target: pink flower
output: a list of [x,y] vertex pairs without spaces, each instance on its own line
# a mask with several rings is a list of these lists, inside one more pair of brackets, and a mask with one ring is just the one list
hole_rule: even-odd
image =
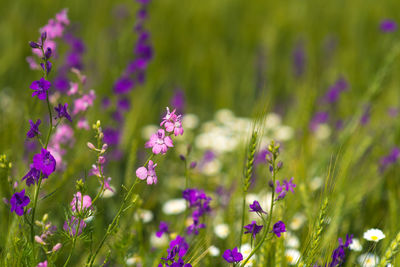
[[89,172],[90,177],[92,175],[94,175],[100,177],[101,177],[101,174],[102,172],[103,174],[103,166],[101,166],[101,172],[100,174],[100,172],[98,166],[96,164],[92,164],[92,168]]
[[136,174],[139,179],[143,180],[147,179],[147,184],[151,185],[152,184],[154,183],[155,185],[157,182],[157,178],[155,170],[155,168],[157,165],[156,163],[155,165],[151,159],[148,164],[148,168],[146,170],[146,167],[141,167],[136,170]]
[[91,207],[92,203],[91,197],[87,195],[84,195],[82,201],[82,196],[81,192],[77,192],[74,196],[73,199],[70,204],[71,206],[72,211],[74,211],[75,213],[76,210],[81,211],[82,207],[84,209],[87,209]]
[[43,262],[42,262],[37,265],[37,267],[47,267],[48,265],[47,260]]
[[169,132],[174,132],[174,134],[175,136],[182,135],[184,131],[182,125],[182,115],[177,115],[175,114],[176,110],[175,108],[171,113],[168,107],[167,108],[167,113],[164,117],[162,122],[161,122],[160,126],[162,126],[164,125],[166,131]]
[[[46,51],[48,47],[49,48],[54,52],[56,49],[56,42],[50,39],[46,39],[46,41],[44,43],[44,51]],[[32,52],[38,56],[40,59],[43,56],[41,50],[39,49],[32,49]]]
[[55,252],[59,250],[62,246],[62,244],[61,243],[57,243],[57,244],[53,246],[52,251],[53,252]]
[[26,61],[28,62],[30,69],[35,70],[36,70],[40,69],[40,65],[36,62],[34,58],[30,56],[28,56],[27,58],[26,56]]
[[69,25],[70,22],[67,15],[68,9],[64,9],[62,10],[58,13],[56,14],[56,18],[57,22],[61,23],[65,25]]
[[78,91],[78,83],[70,82],[70,88],[68,92],[67,91],[67,95],[72,95],[77,93]]
[[40,30],[41,33],[46,32],[47,34],[47,38],[50,39],[58,38],[63,36],[64,26],[63,24],[53,19],[51,19],[47,22],[49,23],[42,28]]
[[164,154],[168,151],[168,147],[173,147],[173,143],[171,138],[169,136],[165,136],[165,132],[163,129],[159,129],[156,133],[151,136],[149,141],[145,144],[145,147],[148,148],[152,147],[152,152],[155,154],[160,154],[158,153]]
[[110,185],[111,177],[106,178],[108,179],[104,179],[104,188],[112,192],[114,192],[114,191],[111,187]]
[[90,128],[90,127],[86,119],[84,118],[80,118],[77,124],[77,126],[80,130],[81,129],[89,130]]
[[94,99],[95,101],[96,96],[93,90],[92,89],[89,93],[89,94],[84,95],[80,98],[76,99],[74,102],[74,109],[72,113],[74,115],[75,115],[80,112],[85,112],[88,107],[93,105]]

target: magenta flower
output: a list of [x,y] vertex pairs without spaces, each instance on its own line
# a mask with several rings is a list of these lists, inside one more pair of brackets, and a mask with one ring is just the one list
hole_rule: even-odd
[[90,196],[86,195],[83,196],[83,200],[81,192],[77,192],[74,196],[70,204],[72,211],[75,212],[76,210],[80,211],[83,209],[88,209],[90,208],[92,204],[92,200]]
[[239,252],[237,247],[235,247],[235,248],[231,250],[227,249],[223,254],[223,258],[229,263],[235,263],[239,262],[243,260],[243,255]]
[[386,19],[381,21],[380,26],[381,31],[387,33],[393,32],[397,30],[397,25],[395,21],[388,19]]
[[37,267],[47,267],[48,265],[47,259],[46,261],[38,263]]
[[165,132],[163,129],[159,129],[156,133],[151,136],[149,141],[145,144],[145,147],[148,148],[152,147],[152,152],[155,154],[164,154],[168,151],[168,147],[173,147],[173,143],[171,138],[169,136],[165,136]]
[[182,135],[184,131],[182,125],[182,115],[177,115],[175,114],[176,110],[174,109],[171,113],[168,107],[167,108],[167,113],[164,117],[160,125],[161,126],[165,125],[164,126],[166,131],[169,132],[173,132],[175,136]]
[[256,201],[256,200],[252,202],[254,203],[249,205],[250,209],[249,211],[252,212],[263,213],[267,214],[261,207],[258,201]]
[[20,192],[15,192],[12,196],[9,202],[11,206],[11,212],[15,212],[18,216],[22,216],[24,213],[24,207],[28,205],[30,202],[30,200],[28,196],[25,196],[25,189],[24,189]]
[[151,185],[152,184],[154,183],[155,185],[157,182],[157,178],[155,170],[155,168],[157,165],[156,163],[155,165],[151,159],[148,164],[148,168],[146,170],[146,167],[141,167],[136,170],[136,175],[139,179],[143,180],[147,179],[147,184]]
[[33,160],[33,167],[43,172],[44,176],[48,176],[55,171],[56,165],[56,161],[54,158],[50,153],[50,152],[43,148],[42,148],[40,153],[34,155]]
[[35,122],[37,123],[33,123],[33,121],[31,120],[29,120],[30,126],[30,128],[28,132],[27,133],[27,137],[29,138],[33,138],[38,135],[40,135],[40,133],[38,127],[41,123],[41,120],[39,119]]
[[286,232],[285,224],[281,221],[278,221],[278,222],[274,224],[273,229],[271,232],[275,233],[277,237],[280,237],[281,235],[281,233]]
[[51,83],[43,78],[42,77],[39,81],[35,81],[31,83],[30,89],[34,90],[33,94],[32,92],[32,97],[36,96],[41,100],[45,100],[46,98],[48,89],[51,87]]
[[258,225],[257,226],[256,221],[252,221],[252,223],[245,226],[243,227],[247,230],[244,233],[244,234],[251,233],[253,237],[254,239],[259,232],[260,232],[263,227],[263,225]]

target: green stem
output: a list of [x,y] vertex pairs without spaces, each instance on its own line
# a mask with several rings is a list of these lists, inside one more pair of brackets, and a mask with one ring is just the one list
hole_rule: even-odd
[[[76,230],[71,247],[68,257],[64,265],[64,267],[66,267],[68,264],[72,255],[73,251],[75,247],[78,233],[80,228],[80,224],[82,220],[83,219],[79,219],[79,220]],[[83,197],[82,198],[83,200]]]

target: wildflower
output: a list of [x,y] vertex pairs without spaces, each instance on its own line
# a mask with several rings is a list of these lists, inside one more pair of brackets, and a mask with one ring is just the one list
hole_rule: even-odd
[[47,92],[50,87],[51,87],[51,83],[42,77],[39,81],[35,81],[31,83],[30,89],[34,90],[33,94],[32,92],[32,97],[36,96],[41,100],[45,100],[47,96]]
[[346,80],[343,78],[341,78],[337,80],[333,86],[331,86],[325,96],[325,101],[329,103],[336,103],[339,98],[341,93],[349,88]]
[[155,170],[155,168],[157,165],[156,163],[155,165],[151,159],[148,163],[148,166],[146,170],[146,167],[141,167],[136,170],[136,175],[139,179],[143,180],[147,179],[147,184],[151,185],[152,184],[154,183],[155,185],[157,182],[157,178]]
[[389,166],[395,163],[396,163],[400,156],[400,150],[398,147],[394,147],[388,155],[381,158],[380,163],[379,169],[381,173],[382,172],[385,171]]
[[[30,169],[29,172],[20,180],[25,180],[26,178],[26,185],[29,186],[38,182],[40,178],[40,170],[36,169],[33,164],[30,165]],[[47,178],[46,174],[45,176],[44,174],[43,178]]]
[[189,235],[193,234],[198,235],[199,233],[199,229],[201,229],[205,228],[206,225],[204,223],[200,223],[199,218],[199,216],[197,216],[193,215],[192,220],[193,218],[193,223],[187,227],[187,234]]
[[245,226],[243,227],[247,230],[244,233],[244,234],[251,233],[253,237],[254,239],[259,232],[260,232],[263,227],[263,225],[258,225],[257,226],[256,221],[252,221],[252,223]]
[[74,101],[74,108],[72,114],[72,115],[76,115],[77,113],[86,111],[87,108],[93,105],[93,103],[96,97],[95,92],[92,90],[90,90],[89,94],[86,94],[79,98]]
[[15,212],[18,216],[22,216],[24,213],[24,207],[28,205],[30,202],[30,200],[28,196],[25,196],[25,189],[24,189],[20,192],[15,192],[12,196],[9,202],[11,206],[11,212]]
[[377,255],[370,253],[365,253],[361,255],[356,259],[361,266],[366,267],[374,267],[378,264],[380,259],[379,258]]
[[82,208],[85,210],[90,208],[92,204],[92,201],[90,196],[86,195],[83,196],[83,200],[81,192],[77,192],[74,196],[70,204],[72,211],[74,211],[74,213],[77,209],[79,212],[83,209]]
[[218,238],[224,239],[228,237],[230,230],[229,231],[229,226],[226,224],[219,224],[214,227],[214,232]]
[[397,30],[397,25],[395,21],[388,19],[384,19],[386,20],[382,20],[380,24],[380,28],[382,32],[387,33],[393,32]]
[[139,209],[141,210],[138,210],[137,214],[135,214],[135,218],[139,220],[139,219],[144,223],[148,223],[152,221],[154,217],[152,211],[143,209]]
[[332,260],[330,264],[329,263],[329,267],[341,266],[345,261],[345,255],[346,257],[345,250],[345,249],[349,247],[349,246],[352,242],[352,239],[353,235],[349,236],[350,235],[346,235],[346,240],[344,244],[341,238],[339,238],[339,245],[333,252],[331,258],[332,256]]
[[[68,220],[64,222],[63,229],[71,236],[75,236],[76,234],[80,235],[82,232],[82,231],[86,226],[85,220],[71,216],[72,217]],[[76,232],[78,229],[78,233]],[[79,227],[78,225],[79,223]]]
[[34,138],[36,136],[40,135],[40,133],[38,127],[41,123],[41,120],[39,119],[35,122],[37,123],[33,123],[33,121],[31,120],[29,120],[30,126],[30,128],[28,132],[27,133],[27,137],[30,138]]
[[294,189],[296,186],[297,185],[293,183],[293,181],[294,177],[293,177],[288,181],[284,180],[283,183],[285,187],[285,189],[287,192],[290,191],[293,193],[294,193]]
[[296,265],[297,261],[299,260],[301,255],[299,251],[295,249],[288,249],[286,250],[285,251],[285,256],[286,260],[289,265]]
[[57,244],[53,246],[52,251],[53,252],[55,252],[59,250],[62,246],[62,244],[61,243],[57,243]]
[[168,107],[167,108],[167,113],[164,117],[160,125],[160,126],[164,126],[165,130],[168,132],[174,132],[174,134],[175,136],[182,135],[184,131],[182,127],[182,115],[177,115],[175,114],[176,110],[175,108],[171,113]]
[[177,110],[182,112],[184,108],[185,104],[185,94],[183,90],[179,89],[178,89],[176,90],[175,90],[174,94],[170,102],[172,106],[176,108]]
[[46,245],[46,244],[42,238],[36,235],[34,238],[36,242],[42,245]]
[[236,247],[231,250],[228,249],[224,251],[223,256],[224,259],[229,263],[235,263],[239,262],[243,260],[243,255],[239,252],[237,247]]
[[105,190],[107,190],[111,192],[112,192],[116,191],[110,186],[110,182],[112,178],[110,177],[106,178],[108,179],[104,178],[104,182],[103,180]]
[[34,155],[33,160],[33,167],[37,169],[38,170],[42,171],[45,176],[48,176],[55,171],[56,166],[56,162],[54,158],[50,153],[50,152],[43,148],[42,148],[40,153]]
[[171,199],[164,203],[162,210],[165,214],[170,215],[174,215],[179,214],[186,210],[186,201],[183,199]]
[[68,105],[67,103],[63,104],[65,105],[59,104],[58,107],[53,108],[56,110],[57,114],[56,118],[60,118],[60,120],[63,116],[64,117],[70,121],[71,123],[72,121],[70,114],[69,116],[67,109]]
[[117,81],[114,85],[114,92],[118,94],[123,94],[128,92],[134,87],[134,83],[131,79],[127,78],[122,78],[118,80]]
[[168,256],[165,258],[161,258],[164,260],[168,262],[169,261],[174,261],[176,254],[180,258],[185,256],[188,250],[189,246],[184,237],[182,237],[178,235],[176,238],[170,241],[169,247],[167,250]]
[[362,250],[362,246],[359,240],[360,239],[355,238],[351,241],[353,242],[349,245],[350,250],[356,251],[360,251]]
[[365,232],[363,236],[364,238],[365,239],[369,241],[377,242],[382,239],[385,238],[385,234],[379,229],[376,229],[372,228],[374,229],[369,229],[369,230]]
[[168,151],[168,147],[173,147],[172,139],[168,136],[165,136],[165,132],[163,129],[159,129],[156,133],[151,136],[149,141],[145,144],[145,147],[148,148],[152,147],[152,152],[155,154],[164,154]]
[[160,237],[164,234],[162,233],[167,233],[169,232],[169,228],[167,223],[163,221],[161,221],[159,227],[159,231],[156,232],[156,236],[159,238],[162,238]]
[[252,204],[249,205],[250,209],[249,211],[252,212],[256,212],[260,214],[262,213],[267,214],[261,207],[258,201],[256,200],[254,200]]
[[284,223],[281,221],[279,221],[273,225],[273,230],[270,232],[273,232],[278,237],[282,236],[281,235],[281,233],[286,232],[286,228]]
[[302,43],[301,41],[297,43],[292,54],[293,60],[293,65],[294,73],[296,77],[300,77],[304,73],[306,60],[305,61],[306,54],[305,56],[305,51],[303,41]]
[[292,230],[296,230],[300,229],[306,220],[307,219],[305,215],[301,213],[296,213],[293,218],[289,226]]
[[293,183],[293,178],[294,180],[293,176],[289,181],[285,180],[283,181],[282,186],[279,181],[276,181],[275,191],[278,195],[277,199],[275,200],[280,200],[284,198],[285,197],[287,192],[292,191],[290,192],[294,193],[294,189],[296,186],[297,185]]
[[216,246],[211,245],[208,249],[209,254],[214,257],[218,256],[220,253],[219,247],[218,249]]
[[[240,248],[240,250],[239,250],[245,259],[249,256],[252,251],[252,246],[248,243],[244,243]],[[248,261],[244,266],[245,267],[251,267],[255,265],[256,261],[256,256],[257,255],[253,254]]]
[[46,261],[42,262],[41,262],[36,266],[39,267],[47,267],[48,265],[47,259]]

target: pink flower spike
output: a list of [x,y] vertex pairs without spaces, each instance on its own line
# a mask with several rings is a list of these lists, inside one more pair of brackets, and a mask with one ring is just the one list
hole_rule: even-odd
[[165,136],[165,132],[163,129],[159,129],[156,133],[151,136],[149,141],[145,144],[145,147],[148,148],[152,147],[152,152],[155,154],[164,154],[168,151],[168,147],[173,147],[173,143],[171,138],[169,136]]

